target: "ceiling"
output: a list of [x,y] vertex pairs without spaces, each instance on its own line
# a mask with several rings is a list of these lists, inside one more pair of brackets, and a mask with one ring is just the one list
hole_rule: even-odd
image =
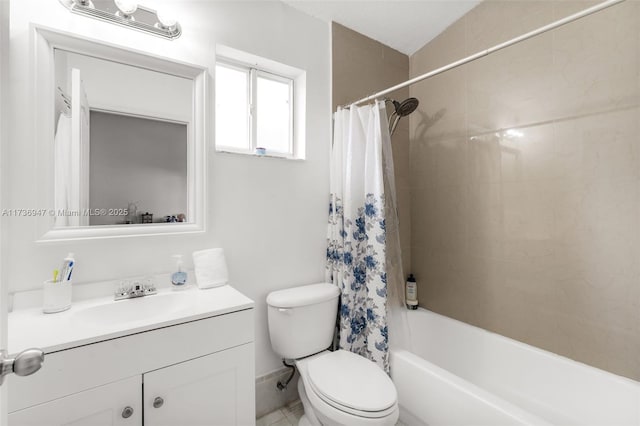
[[414,53],[479,3],[479,0],[333,0],[326,1],[309,0],[281,0],[293,7],[315,17],[328,21],[334,21],[339,23],[408,55]]

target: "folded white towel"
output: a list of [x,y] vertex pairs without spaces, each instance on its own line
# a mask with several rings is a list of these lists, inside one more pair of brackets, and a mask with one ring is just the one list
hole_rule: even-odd
[[192,253],[195,269],[195,276],[198,287],[202,289],[221,286],[227,284],[228,280],[228,272],[223,248],[213,248],[204,250],[196,251]]

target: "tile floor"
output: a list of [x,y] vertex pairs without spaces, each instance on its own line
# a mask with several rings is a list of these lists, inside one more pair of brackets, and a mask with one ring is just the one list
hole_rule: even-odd
[[304,413],[303,406],[300,400],[296,400],[277,410],[276,410],[257,419],[256,426],[297,426],[300,419]]
[[[300,419],[304,412],[302,403],[299,399],[281,408],[263,416],[256,420],[256,426],[297,426]],[[407,426],[400,421],[398,421],[395,426]]]

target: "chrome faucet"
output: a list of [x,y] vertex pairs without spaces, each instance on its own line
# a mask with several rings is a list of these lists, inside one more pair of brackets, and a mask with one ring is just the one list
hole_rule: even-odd
[[135,281],[121,281],[115,293],[114,298],[116,300],[128,299],[146,296],[156,294],[157,290],[152,280],[148,279],[149,280]]

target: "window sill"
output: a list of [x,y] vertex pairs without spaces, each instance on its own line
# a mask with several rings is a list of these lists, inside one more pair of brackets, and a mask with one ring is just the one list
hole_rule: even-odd
[[306,158],[296,157],[285,154],[275,154],[271,153],[263,154],[257,154],[252,152],[242,151],[237,151],[230,149],[223,149],[225,148],[220,149],[216,148],[216,153],[247,156],[250,157],[257,157],[262,158],[260,157],[268,158],[285,160],[296,161],[304,161]]

